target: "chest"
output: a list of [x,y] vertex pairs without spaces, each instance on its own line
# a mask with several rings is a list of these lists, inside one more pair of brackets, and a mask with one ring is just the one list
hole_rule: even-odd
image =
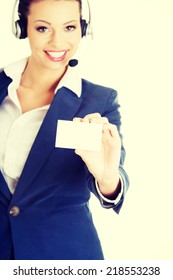
[[33,89],[21,86],[19,86],[17,90],[17,95],[21,109],[22,112],[25,113],[29,111],[51,104],[52,101],[54,97],[54,92],[50,90],[50,91],[39,90],[35,91]]

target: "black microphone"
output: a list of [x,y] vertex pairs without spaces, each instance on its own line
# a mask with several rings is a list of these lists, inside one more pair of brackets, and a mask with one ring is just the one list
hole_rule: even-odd
[[78,65],[78,60],[76,59],[71,59],[69,62],[69,66],[72,67],[74,67]]

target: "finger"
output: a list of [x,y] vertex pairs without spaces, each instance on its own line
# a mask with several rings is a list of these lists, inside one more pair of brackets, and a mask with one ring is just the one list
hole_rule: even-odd
[[109,132],[110,136],[114,137],[119,136],[118,130],[116,126],[117,125],[114,125],[110,123],[105,123],[103,127],[103,134],[104,132],[107,133]]
[[90,151],[83,150],[77,149],[75,149],[75,154],[79,155],[83,160],[85,159],[86,155],[90,153]]
[[100,113],[94,113],[90,114],[87,114],[84,118],[84,120],[87,120],[85,119],[90,120],[94,118],[100,118],[101,117]]
[[73,121],[76,122],[82,122],[82,118],[75,117],[74,119],[73,117]]
[[96,123],[105,124],[109,123],[108,119],[105,117],[93,117],[91,118],[84,118],[83,121],[85,122]]
[[116,145],[121,146],[121,142],[119,134],[116,126],[111,124],[106,124],[105,126],[104,124],[103,131],[103,137],[102,139],[104,144],[108,143],[108,144],[112,146]]

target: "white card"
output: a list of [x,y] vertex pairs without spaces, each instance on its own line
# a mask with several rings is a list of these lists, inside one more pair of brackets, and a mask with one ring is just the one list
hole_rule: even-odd
[[93,151],[98,151],[101,149],[102,137],[102,132],[103,124],[90,123],[78,122],[59,120],[58,119],[56,137],[55,147],[62,148],[77,149]]

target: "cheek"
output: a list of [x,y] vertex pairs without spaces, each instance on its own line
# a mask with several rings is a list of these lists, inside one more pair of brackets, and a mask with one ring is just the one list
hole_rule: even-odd
[[32,35],[31,37],[28,37],[31,49],[33,50],[36,49],[43,49],[44,44],[41,39],[36,36]]
[[28,36],[28,38],[31,49],[38,49],[43,48],[44,44],[43,38],[40,36],[39,35],[36,31],[35,33],[35,30],[28,28],[27,32]]
[[79,45],[81,40],[81,37],[80,32],[79,34],[75,34],[77,35],[72,38],[71,38],[70,42],[71,40],[71,44],[74,48],[78,48]]

